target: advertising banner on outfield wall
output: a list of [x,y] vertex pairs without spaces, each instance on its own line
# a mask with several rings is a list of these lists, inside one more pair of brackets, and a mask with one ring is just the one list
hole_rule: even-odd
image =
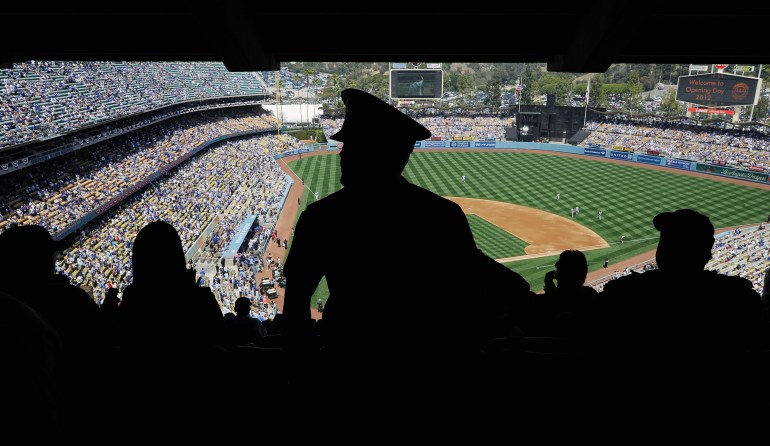
[[641,154],[637,156],[637,160],[635,161],[642,163],[656,165],[661,165],[661,161],[663,158],[657,156],[645,155]]
[[689,170],[691,166],[691,162],[689,161],[682,160],[676,159],[667,159],[665,164],[669,167],[687,170]]
[[414,145],[415,148],[420,148],[422,144],[421,145],[422,141],[416,141]]
[[766,183],[770,183],[770,177],[768,174],[755,172],[745,171],[737,169],[726,167],[710,165],[711,164],[696,163],[696,171],[709,173],[727,176],[740,179]]
[[474,146],[480,148],[495,148],[496,146],[496,142],[481,141],[477,141]]
[[468,148],[472,147],[470,141],[454,141],[450,142],[450,147],[455,148]]
[[446,147],[446,145],[444,141],[432,141],[428,140],[430,141],[423,141],[424,145],[423,146],[427,148],[442,148]]
[[633,153],[622,151],[617,151],[614,150],[610,151],[610,158],[617,159],[628,160],[632,160],[633,156]]
[[586,148],[584,149],[584,153],[585,155],[596,156],[605,157],[606,155],[606,150],[604,149],[590,148]]

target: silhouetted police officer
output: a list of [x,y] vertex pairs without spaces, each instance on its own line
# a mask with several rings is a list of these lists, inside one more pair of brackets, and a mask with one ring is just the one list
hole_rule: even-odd
[[[330,293],[324,309],[321,334],[327,353],[341,353],[335,357],[387,362],[389,358],[407,356],[425,363],[428,358],[461,352],[474,352],[492,321],[499,321],[503,313],[510,310],[511,301],[529,292],[529,286],[520,276],[486,256],[477,248],[465,215],[457,204],[421,187],[409,183],[401,174],[417,141],[430,138],[431,132],[414,120],[371,94],[355,89],[346,89],[340,94],[346,106],[346,116],[341,130],[330,137],[344,143],[340,155],[342,189],[308,206],[298,219],[292,248],[284,269],[287,282],[283,313],[290,340],[310,326],[311,297],[322,277],[326,277]],[[419,235],[421,242],[417,252],[409,241]],[[352,243],[340,244],[336,242],[341,235]]]

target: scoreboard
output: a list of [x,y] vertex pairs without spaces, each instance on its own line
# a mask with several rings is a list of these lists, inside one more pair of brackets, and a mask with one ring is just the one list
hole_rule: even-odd
[[721,73],[711,73],[695,75],[680,76],[678,82],[676,100],[700,105],[718,107],[746,105],[755,105],[759,98],[759,78]]

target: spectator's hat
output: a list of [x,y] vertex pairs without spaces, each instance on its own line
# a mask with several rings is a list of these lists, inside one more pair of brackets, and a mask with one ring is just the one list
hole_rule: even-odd
[[341,92],[341,97],[346,107],[346,115],[341,129],[335,134],[330,136],[331,139],[343,142],[352,137],[379,137],[384,131],[389,139],[400,141],[417,141],[431,138],[431,132],[418,122],[380,99],[364,91],[356,89],[346,89]]
[[684,208],[671,212],[666,212],[656,215],[653,220],[653,225],[661,232],[661,236],[674,237],[683,242],[690,240],[695,241],[709,241],[713,242],[715,229],[713,225],[708,217],[691,209]]

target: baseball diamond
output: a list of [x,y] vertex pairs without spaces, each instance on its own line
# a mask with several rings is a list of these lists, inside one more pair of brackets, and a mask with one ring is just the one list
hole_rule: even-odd
[[[464,205],[478,246],[483,251],[523,276],[534,290],[541,290],[545,272],[552,268],[561,250],[571,248],[584,250],[589,263],[589,271],[602,270],[605,256],[611,259],[610,269],[625,259],[647,253],[651,258],[658,241],[658,233],[650,222],[658,212],[687,207],[708,214],[718,229],[764,221],[769,196],[767,187],[749,182],[727,181],[722,178],[627,164],[553,152],[511,151],[458,151],[416,150],[403,173],[409,181],[449,198],[463,202],[484,203],[510,210],[508,217],[489,218],[487,211]],[[306,192],[311,189],[325,197],[339,188],[339,159],[336,152],[328,152],[331,156],[310,156],[280,164],[288,167],[307,184],[300,210],[313,198]],[[535,231],[545,234],[545,239],[558,243],[548,248],[539,250],[528,234]],[[573,230],[596,235],[594,242],[571,240]],[[312,300],[327,298],[328,291],[323,280]],[[536,217],[524,219],[516,210],[530,209]],[[573,217],[569,211],[578,205],[581,213]],[[401,224],[408,224],[408,216],[395,218]],[[603,211],[602,220],[595,218],[599,209]],[[617,242],[625,234],[625,244]],[[557,190],[561,200],[553,199]],[[419,246],[412,246],[410,251],[419,250]],[[567,222],[562,225],[553,222]]]

